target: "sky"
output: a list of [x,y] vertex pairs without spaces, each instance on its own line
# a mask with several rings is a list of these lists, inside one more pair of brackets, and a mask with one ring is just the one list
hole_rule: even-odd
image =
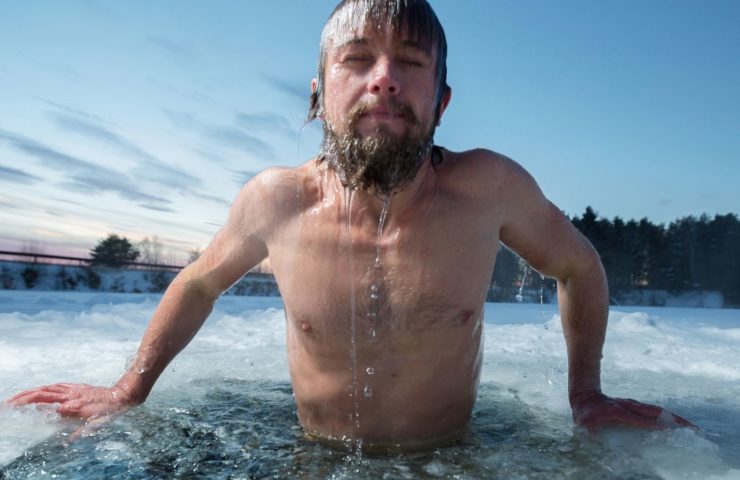
[[[317,153],[321,129],[317,121],[304,127],[311,81],[315,74],[321,28],[336,3],[328,0],[204,1],[0,0],[0,249],[32,249],[46,253],[85,256],[98,240],[113,232],[135,241],[157,235],[171,260],[186,259],[188,250],[204,248],[226,219],[229,205],[245,181],[268,166],[297,166]],[[740,202],[740,2],[679,0],[562,1],[530,0],[430,0],[446,31],[449,46],[448,79],[454,94],[435,137],[436,143],[454,151],[484,147],[514,158],[533,174],[545,194],[569,216],[578,215],[591,205],[602,218],[644,219],[666,224],[685,215],[738,213]]]

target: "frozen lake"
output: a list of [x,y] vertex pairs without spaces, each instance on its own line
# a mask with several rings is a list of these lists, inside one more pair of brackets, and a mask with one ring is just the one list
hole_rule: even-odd
[[[486,308],[486,344],[481,386],[469,437],[460,446],[419,453],[379,457],[357,457],[306,441],[296,421],[287,367],[284,315],[280,298],[222,297],[200,334],[164,373],[146,404],[70,443],[69,436],[80,424],[58,419],[53,410],[0,408],[0,478],[48,478],[55,474],[65,478],[166,478],[193,475],[221,478],[541,478],[740,479],[740,310],[621,307],[612,309],[602,371],[604,392],[659,404],[697,423],[701,432],[684,429],[649,432],[613,430],[591,435],[573,427],[566,395],[565,348],[555,305],[488,304]],[[123,371],[126,360],[134,351],[160,296],[151,294],[121,294],[0,291],[0,400],[31,386],[61,381],[112,384]]]

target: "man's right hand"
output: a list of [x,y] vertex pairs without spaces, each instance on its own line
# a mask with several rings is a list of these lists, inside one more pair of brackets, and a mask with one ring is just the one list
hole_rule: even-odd
[[83,384],[58,383],[24,391],[10,398],[7,402],[12,406],[20,406],[30,404],[57,404],[57,412],[64,417],[86,419],[93,419],[107,416],[124,411],[136,405],[121,387],[117,386],[111,387],[100,387]]

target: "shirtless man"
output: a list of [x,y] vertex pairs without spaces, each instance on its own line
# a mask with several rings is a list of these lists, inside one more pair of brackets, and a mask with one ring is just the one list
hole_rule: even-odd
[[452,152],[432,145],[433,133],[452,97],[446,82],[446,40],[440,23],[426,0],[390,1],[346,0],[332,13],[322,35],[318,76],[313,82],[311,117],[320,117],[326,132],[320,156],[295,169],[268,169],[246,184],[233,204],[227,222],[200,258],[182,271],[167,290],[146,331],[134,364],[112,388],[60,383],[20,393],[11,400],[13,404],[57,403],[61,415],[85,418],[111,414],[142,403],[169,362],[187,345],[206,319],[219,295],[262,260],[269,259],[281,292],[287,317],[287,348],[298,417],[307,434],[324,439],[361,440],[365,447],[421,448],[459,439],[469,423],[481,369],[484,302],[500,240],[541,273],[557,279],[559,302],[569,361],[569,397],[575,423],[587,427],[624,424],[655,429],[662,408],[604,395],[600,388],[600,362],[608,309],[606,280],[597,252],[560,211],[546,199],[531,176],[516,162],[487,150]]

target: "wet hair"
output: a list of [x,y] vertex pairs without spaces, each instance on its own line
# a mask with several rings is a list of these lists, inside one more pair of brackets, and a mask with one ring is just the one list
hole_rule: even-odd
[[378,26],[387,25],[396,33],[404,32],[409,38],[430,52],[436,51],[436,66],[435,125],[439,119],[442,99],[450,89],[447,83],[447,42],[443,28],[432,8],[426,0],[343,0],[337,5],[324,26],[321,38],[316,90],[311,94],[307,122],[323,115],[325,69],[330,40],[342,29],[357,28],[367,23]]

